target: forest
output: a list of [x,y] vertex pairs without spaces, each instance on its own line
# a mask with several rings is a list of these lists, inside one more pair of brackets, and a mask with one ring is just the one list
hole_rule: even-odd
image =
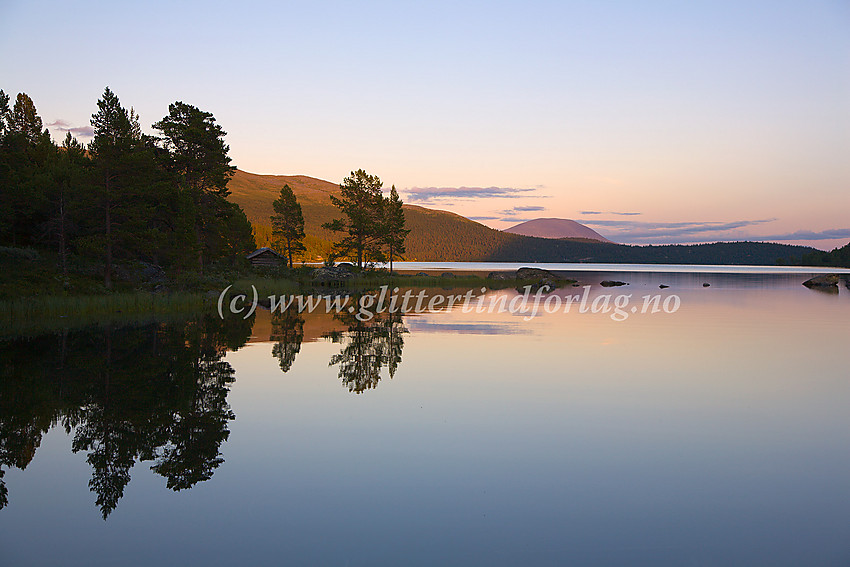
[[241,208],[227,199],[227,183],[233,171],[223,130],[212,114],[180,101],[169,105],[168,114],[153,125],[159,136],[143,134],[138,113],[122,104],[116,94],[106,87],[91,119],[93,139],[85,146],[69,133],[60,146],[52,140],[30,96],[20,92],[12,104],[10,96],[0,90],[0,240],[0,259],[7,274],[11,268],[25,281],[28,269],[41,263],[54,268],[60,290],[71,288],[82,279],[97,277],[107,291],[118,280],[204,274],[208,270],[238,266],[255,246],[250,223]]

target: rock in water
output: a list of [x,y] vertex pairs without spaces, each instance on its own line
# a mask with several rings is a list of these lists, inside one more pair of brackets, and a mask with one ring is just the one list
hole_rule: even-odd
[[516,278],[521,280],[540,279],[546,278],[553,280],[559,279],[556,275],[547,270],[538,268],[522,267],[516,271]]
[[600,282],[600,285],[604,287],[614,287],[628,285],[628,283],[626,282],[611,280],[604,280]]
[[669,287],[668,285],[664,284],[660,284],[659,287],[660,289],[664,289]]
[[324,266],[314,270],[312,277],[313,282],[321,285],[328,284],[337,284],[345,281],[353,277],[354,274],[346,268],[340,267]]
[[706,283],[708,282],[702,284],[703,287],[710,287],[710,283]]
[[531,282],[532,287],[535,291],[545,286],[549,287],[549,291],[566,284],[575,282],[571,280],[563,279],[559,276],[547,270],[538,268],[523,267],[516,271],[516,279]]
[[487,279],[490,279],[498,281],[511,280],[515,279],[513,274],[506,272],[491,272],[487,275]]
[[812,278],[804,282],[803,281],[803,285],[810,288],[814,287],[818,287],[837,286],[839,279],[839,274],[824,274]]

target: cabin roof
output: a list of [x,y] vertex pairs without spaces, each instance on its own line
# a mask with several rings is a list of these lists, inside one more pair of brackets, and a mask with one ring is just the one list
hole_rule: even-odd
[[249,260],[266,253],[270,253],[277,257],[282,257],[282,256],[270,248],[266,247],[262,247],[247,255],[247,259]]

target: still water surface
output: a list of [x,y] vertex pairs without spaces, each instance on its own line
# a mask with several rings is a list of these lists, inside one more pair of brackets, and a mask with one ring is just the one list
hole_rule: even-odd
[[543,313],[536,316],[439,310],[415,315],[382,316],[365,323],[318,313],[274,315],[262,310],[247,321],[203,317],[188,322],[80,330],[0,340],[0,468],[8,503],[0,512],[0,565],[435,565],[847,565],[850,561],[850,385],[846,368],[850,289],[828,294],[803,288],[799,274],[621,273],[630,286],[601,289],[593,274],[584,274],[593,294],[678,295],[682,306],[674,313],[635,313],[619,323],[606,313]]

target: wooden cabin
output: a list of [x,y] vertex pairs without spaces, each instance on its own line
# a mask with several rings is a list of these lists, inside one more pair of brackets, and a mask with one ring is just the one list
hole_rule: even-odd
[[285,263],[284,258],[279,254],[270,248],[266,247],[262,247],[247,255],[247,258],[253,267],[278,267]]

